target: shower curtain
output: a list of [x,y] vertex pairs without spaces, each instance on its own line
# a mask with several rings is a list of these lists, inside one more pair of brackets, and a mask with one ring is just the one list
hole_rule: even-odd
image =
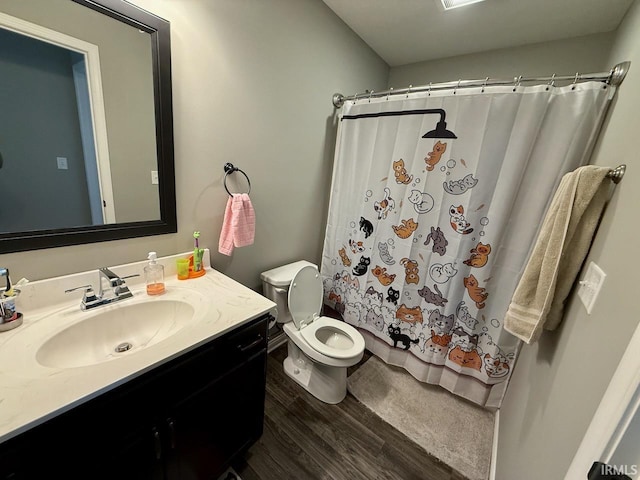
[[562,175],[587,162],[614,88],[596,81],[565,86],[492,87],[413,94],[345,103],[340,120],[321,270],[325,303],[339,312],[345,321],[361,330],[369,350],[390,364],[403,367],[420,381],[439,385],[482,406],[499,407],[519,349],[519,341],[503,330],[503,319],[545,213]]

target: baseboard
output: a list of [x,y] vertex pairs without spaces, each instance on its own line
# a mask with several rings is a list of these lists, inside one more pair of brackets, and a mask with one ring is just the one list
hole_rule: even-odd
[[496,480],[496,469],[498,449],[499,420],[500,416],[500,410],[498,409],[495,414],[494,425],[494,431],[492,444],[491,463],[490,465],[489,480]]

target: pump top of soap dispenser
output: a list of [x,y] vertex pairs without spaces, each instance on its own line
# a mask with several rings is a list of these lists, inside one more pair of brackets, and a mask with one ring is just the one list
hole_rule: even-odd
[[150,260],[149,264],[154,265],[157,263],[157,253],[155,252],[149,252],[147,259]]

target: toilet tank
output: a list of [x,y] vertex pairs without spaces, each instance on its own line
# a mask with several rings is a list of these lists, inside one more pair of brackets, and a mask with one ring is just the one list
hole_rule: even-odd
[[290,284],[296,274],[305,266],[313,266],[317,268],[315,264],[302,260],[272,269],[261,273],[261,277],[263,288],[263,295],[276,303],[277,307],[276,319],[278,323],[286,323],[292,320],[288,305],[288,292]]

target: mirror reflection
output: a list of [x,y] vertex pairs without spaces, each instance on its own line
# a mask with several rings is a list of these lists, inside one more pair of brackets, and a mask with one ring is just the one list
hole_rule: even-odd
[[0,117],[0,189],[3,206],[0,210],[0,233],[21,232],[161,220],[159,195],[152,38],[151,34],[69,0],[0,0],[0,103],[2,110]]

